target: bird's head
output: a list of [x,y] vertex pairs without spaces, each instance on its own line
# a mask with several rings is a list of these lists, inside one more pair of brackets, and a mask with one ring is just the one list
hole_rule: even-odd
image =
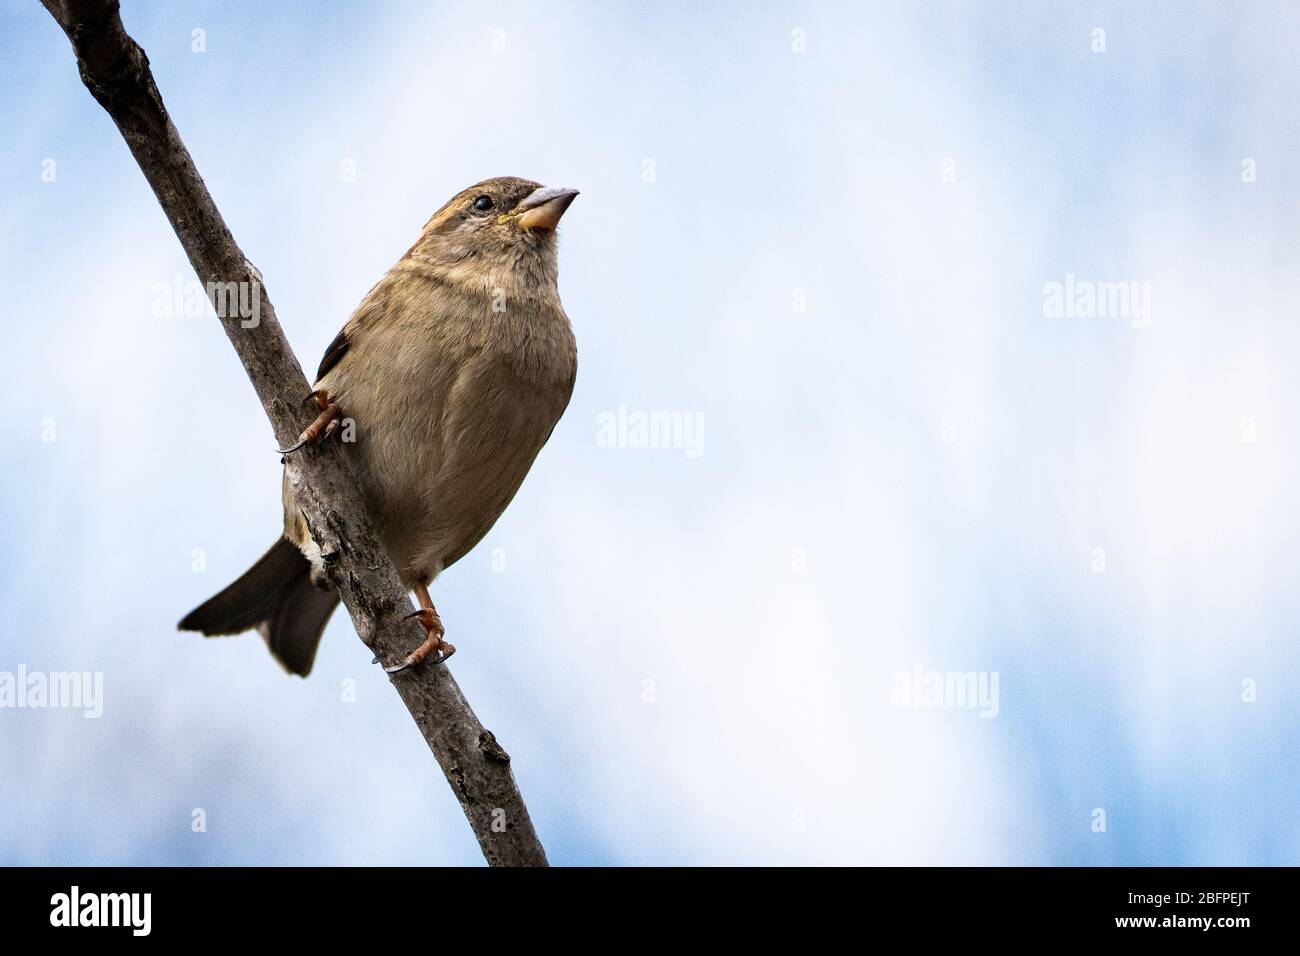
[[429,221],[411,253],[461,277],[472,280],[524,275],[554,281],[556,266],[555,227],[578,193],[577,189],[544,187],[533,181],[512,177],[497,177],[469,187],[452,198]]

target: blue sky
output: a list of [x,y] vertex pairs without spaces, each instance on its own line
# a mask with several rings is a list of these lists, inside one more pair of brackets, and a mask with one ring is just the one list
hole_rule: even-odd
[[[1288,4],[527,4],[124,2],[126,27],[145,48],[169,109],[237,239],[258,268],[302,364],[311,368],[359,300],[448,196],[489,175],[517,175],[583,190],[561,227],[560,290],[579,339],[580,373],[572,404],[511,508],[479,547],[440,579],[434,593],[459,653],[451,665],[476,711],[506,746],[550,859],[559,864],[863,863],[1296,864],[1300,857],[1295,568],[1300,567],[1295,357],[1300,189],[1296,10]],[[38,4],[9,0],[1,10],[0,278],[7,292],[0,524],[0,672],[102,672],[104,713],[0,708],[0,861],[8,863],[481,863],[475,843],[413,724],[341,614],[332,622],[309,680],[287,678],[254,635],[209,642],[174,630],[179,616],[248,567],[279,532],[279,467],[269,426],[217,322],[155,309],[155,287],[193,278],[176,241],[116,130],[80,84],[66,40]],[[898,706],[897,682],[914,671],[998,676],[997,716],[969,707]],[[1149,314],[1061,318],[1045,314],[1045,287],[1068,279],[1148,290]],[[597,423],[620,410],[688,415],[700,427],[698,448],[607,447]]]

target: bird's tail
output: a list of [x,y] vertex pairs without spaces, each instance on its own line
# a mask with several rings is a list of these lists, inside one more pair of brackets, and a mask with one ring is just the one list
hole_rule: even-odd
[[240,578],[183,618],[178,629],[202,632],[206,636],[231,635],[255,628],[261,633],[274,657],[288,672],[304,676],[310,672],[323,630],[340,599],[334,591],[320,589],[312,583],[310,563],[292,542],[282,537]]

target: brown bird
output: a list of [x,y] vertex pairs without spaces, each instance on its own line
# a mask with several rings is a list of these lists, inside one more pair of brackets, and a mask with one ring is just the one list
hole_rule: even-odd
[[[393,671],[454,653],[427,588],[441,571],[461,558],[484,536],[511,501],[570,400],[576,373],[576,342],[557,290],[556,226],[578,191],[544,187],[527,180],[502,176],[472,186],[455,196],[430,219],[416,243],[368,294],[329,347],[321,363],[312,395],[321,413],[286,454],[338,434],[377,519],[377,530],[406,587],[416,592],[427,640]],[[340,599],[328,586],[319,551],[285,480],[283,537],[241,578],[186,616],[178,627],[212,636],[258,629],[275,658],[292,674],[309,674],[324,626]]]

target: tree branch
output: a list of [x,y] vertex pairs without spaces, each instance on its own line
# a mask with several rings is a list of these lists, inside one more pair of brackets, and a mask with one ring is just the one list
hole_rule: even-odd
[[[312,415],[302,403],[310,386],[280,327],[258,272],[238,248],[165,108],[142,48],[124,31],[117,0],[41,0],[71,40],[83,82],[114,121],[172,225],[198,277],[205,284],[227,334],[258,395],[282,448],[293,442]],[[286,464],[289,480],[327,564],[329,579],[337,589],[363,642],[385,663],[397,663],[424,638],[418,623],[401,619],[412,607],[392,562],[375,535],[368,507],[336,442],[297,452]],[[547,860],[509,766],[510,757],[477,719],[445,665],[420,667],[390,678],[437,759],[465,813],[490,865],[546,865]],[[259,306],[255,321],[218,304],[215,288],[239,282]]]

